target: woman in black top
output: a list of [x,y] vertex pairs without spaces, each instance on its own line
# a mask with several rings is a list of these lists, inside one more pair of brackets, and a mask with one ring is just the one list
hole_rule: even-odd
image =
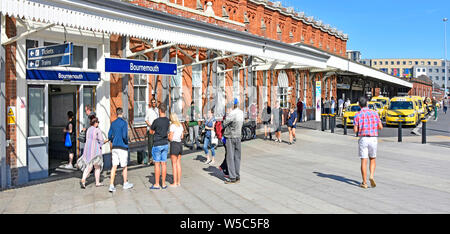
[[70,147],[65,146],[68,151],[69,155],[69,163],[64,167],[67,169],[72,169],[74,168],[72,164],[73,159],[74,155],[74,151],[75,147],[74,148],[75,143],[74,138],[74,127],[73,120],[74,114],[71,110],[67,113],[68,117],[68,122],[65,128],[64,129],[64,142],[66,142],[66,134],[68,133],[70,137],[71,145]]

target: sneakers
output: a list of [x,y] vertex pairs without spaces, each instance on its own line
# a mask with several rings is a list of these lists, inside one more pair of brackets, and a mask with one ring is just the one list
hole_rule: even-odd
[[226,178],[224,183],[227,184],[234,184],[238,183],[236,179],[232,179]]
[[68,164],[63,168],[68,169],[74,169],[73,165],[72,164]]
[[117,190],[115,189],[114,185],[110,185],[109,188],[109,192],[113,193],[114,192]]
[[125,184],[124,182],[123,189],[125,190],[133,188],[133,184],[132,184],[128,182],[126,182]]

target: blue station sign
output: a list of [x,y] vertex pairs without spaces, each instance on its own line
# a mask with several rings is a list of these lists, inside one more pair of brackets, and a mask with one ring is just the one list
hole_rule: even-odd
[[71,81],[94,82],[99,82],[101,77],[99,72],[86,72],[66,71],[44,70],[33,69],[31,70],[27,70],[26,75],[26,79],[29,80],[37,80],[42,81],[46,80],[55,81]]
[[55,56],[60,56],[66,54],[72,54],[73,52],[73,43],[67,43],[63,44],[55,45],[50,46],[40,47],[28,49],[27,54],[28,52],[28,60],[42,57]]
[[63,66],[70,66],[72,63],[72,55],[65,55],[63,56],[49,57],[45,58],[41,58],[33,60],[28,60],[27,63],[27,68],[30,69],[35,69],[44,67]]
[[105,58],[105,72],[115,73],[130,74],[145,74],[164,75],[168,75],[173,76],[177,75],[177,63],[168,63],[147,61],[139,60],[121,59],[109,58]]
[[36,69],[44,67],[63,66],[70,66],[72,63],[73,43],[67,43],[63,44],[42,47],[27,49],[27,69]]

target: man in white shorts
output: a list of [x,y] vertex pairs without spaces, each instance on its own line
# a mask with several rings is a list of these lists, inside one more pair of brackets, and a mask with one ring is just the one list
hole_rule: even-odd
[[378,131],[382,129],[383,125],[378,115],[375,111],[371,110],[367,107],[367,99],[362,96],[359,100],[359,104],[362,110],[356,114],[354,120],[354,132],[360,137],[359,142],[359,156],[361,160],[361,172],[363,181],[359,186],[363,188],[368,188],[367,181],[367,162],[370,158],[370,175],[369,180],[373,189],[376,185],[374,178],[374,174],[376,165],[377,143]]
[[124,183],[123,185],[123,189],[129,189],[133,187],[133,184],[129,183],[127,179],[127,174],[128,152],[128,131],[127,122],[123,118],[123,108],[117,108],[116,111],[118,117],[111,125],[108,135],[108,139],[112,142],[112,161],[111,178],[109,190],[111,192],[115,192],[114,182],[116,170],[119,165],[123,168],[122,174]]

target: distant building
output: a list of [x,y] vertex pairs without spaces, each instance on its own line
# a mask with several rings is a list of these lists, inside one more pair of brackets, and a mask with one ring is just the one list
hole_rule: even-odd
[[[417,77],[413,72],[413,66],[437,66],[442,65],[442,59],[371,59],[371,67],[378,69],[385,72],[391,75],[403,78]],[[428,74],[421,73],[418,75],[426,75]]]
[[421,75],[425,75],[429,77],[433,82],[439,85],[439,87],[443,87],[444,85],[445,80],[447,80],[447,85],[450,86],[449,84],[450,76],[450,64],[448,61],[447,64],[447,78],[445,78],[445,70],[443,61],[441,59],[438,66],[433,65],[431,66],[414,66],[413,69],[413,77],[417,77]]
[[347,58],[353,61],[358,62],[360,63],[361,61],[361,52],[359,51],[347,50],[346,55],[347,53]]

